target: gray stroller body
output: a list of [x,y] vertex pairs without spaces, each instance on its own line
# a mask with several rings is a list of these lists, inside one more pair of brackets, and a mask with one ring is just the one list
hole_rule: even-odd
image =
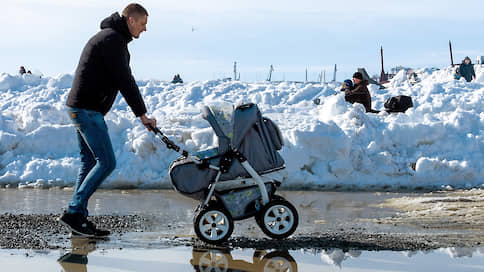
[[284,161],[278,151],[283,147],[283,141],[279,129],[270,119],[263,117],[257,106],[253,104],[244,104],[235,108],[229,107],[203,107],[202,112],[202,117],[209,122],[217,137],[218,141],[217,147],[190,155],[185,151],[180,152],[178,147],[164,137],[162,133],[157,130],[168,147],[174,149],[184,155],[172,163],[169,172],[171,182],[174,188],[183,195],[201,201],[194,215],[194,228],[197,235],[203,241],[214,244],[220,243],[228,239],[233,232],[233,220],[241,220],[254,216],[257,223],[266,235],[272,238],[279,239],[288,237],[296,230],[298,223],[298,214],[294,206],[282,197],[274,194],[281,183],[281,176],[278,172],[284,168]]

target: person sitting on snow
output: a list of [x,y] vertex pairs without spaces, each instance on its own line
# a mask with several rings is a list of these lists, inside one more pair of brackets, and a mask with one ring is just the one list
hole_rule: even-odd
[[368,83],[368,81],[363,79],[363,75],[359,72],[355,72],[353,75],[354,88],[351,90],[346,90],[345,93],[345,100],[353,104],[354,102],[362,104],[365,108],[366,112],[372,112],[371,105],[371,97],[369,91],[367,87]]
[[20,66],[19,74],[22,75],[26,73],[26,71],[24,67],[25,66]]
[[413,85],[414,85],[419,82],[422,81],[418,77],[417,73],[413,72],[415,71],[410,70],[408,73],[409,82]]
[[171,83],[183,83],[183,81],[180,76],[179,74],[176,74],[173,79]]
[[462,62],[460,66],[460,74],[465,78],[467,82],[469,82],[476,78],[476,77],[473,64],[472,65],[471,60],[467,55],[464,60]]
[[454,79],[459,80],[460,80],[461,76],[459,67],[456,67],[454,75]]

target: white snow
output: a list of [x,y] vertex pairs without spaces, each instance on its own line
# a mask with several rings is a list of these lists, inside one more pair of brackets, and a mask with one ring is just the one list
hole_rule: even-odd
[[[208,148],[216,143],[210,125],[200,117],[200,107],[217,103],[231,103],[252,102],[258,104],[263,114],[280,126],[285,142],[281,155],[287,160],[283,184],[288,188],[308,188],[369,190],[386,189],[393,190],[427,188],[434,189],[480,187],[484,182],[484,101],[484,68],[476,65],[477,81],[469,83],[454,80],[451,67],[440,70],[424,69],[416,71],[422,81],[412,86],[401,73],[382,90],[373,85],[369,86],[373,102],[371,107],[381,110],[386,99],[396,95],[410,95],[415,105],[404,114],[365,113],[363,105],[346,103],[338,83],[320,83],[266,82],[252,83],[219,80],[176,84],[153,80],[138,82],[150,116],[157,118],[160,129],[178,144],[192,152]],[[54,77],[40,77],[36,75],[12,75],[1,73],[0,81],[0,187],[34,187],[73,186],[79,167],[78,147],[74,128],[66,112],[65,101],[73,79],[73,75],[65,74]],[[161,142],[145,129],[119,95],[112,109],[105,117],[117,159],[117,168],[103,184],[104,188],[169,188],[168,167],[178,154],[166,148]],[[311,101],[318,96],[322,103],[318,106]]]

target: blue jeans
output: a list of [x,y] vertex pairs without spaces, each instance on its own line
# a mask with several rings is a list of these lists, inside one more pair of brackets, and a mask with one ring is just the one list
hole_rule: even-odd
[[73,197],[67,209],[67,213],[80,213],[87,217],[88,213],[87,207],[89,199],[96,190],[115,168],[116,163],[111,141],[108,134],[108,130],[102,114],[98,112],[89,110],[68,107],[68,113],[74,124],[76,129],[77,137],[80,150],[81,165],[76,183]]

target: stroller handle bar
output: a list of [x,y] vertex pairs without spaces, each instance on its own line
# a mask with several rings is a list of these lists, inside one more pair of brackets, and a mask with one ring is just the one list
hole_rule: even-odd
[[157,127],[153,127],[151,124],[147,124],[151,131],[152,131],[161,138],[161,139],[168,149],[171,149],[179,153],[183,156],[187,158],[190,157],[189,153],[185,150],[183,150],[177,145],[172,141],[165,136]]

